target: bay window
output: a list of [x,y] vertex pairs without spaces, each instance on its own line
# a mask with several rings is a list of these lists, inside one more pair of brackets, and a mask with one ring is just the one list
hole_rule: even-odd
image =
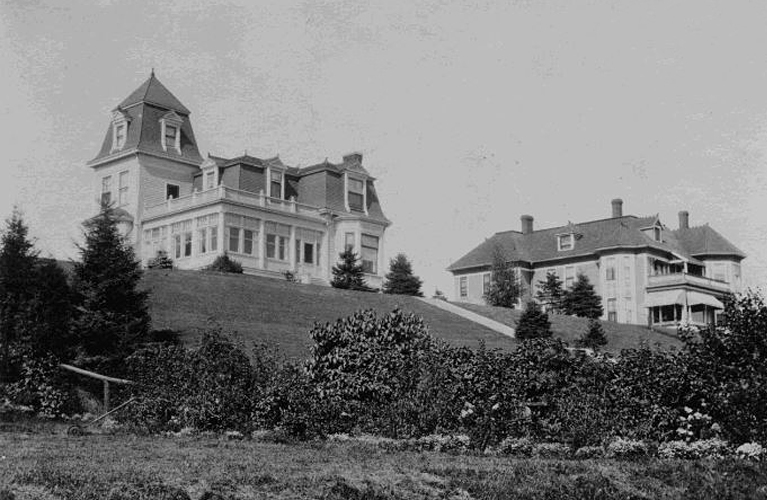
[[370,274],[377,274],[379,243],[379,237],[365,234],[362,234],[361,239],[361,252],[363,271]]

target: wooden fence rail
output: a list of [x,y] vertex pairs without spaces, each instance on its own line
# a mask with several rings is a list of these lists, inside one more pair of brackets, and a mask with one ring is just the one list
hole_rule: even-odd
[[103,384],[104,413],[109,413],[110,395],[109,383],[122,384],[134,384],[134,382],[129,380],[111,377],[100,374],[62,363],[59,366],[63,369],[82,375],[101,380]]

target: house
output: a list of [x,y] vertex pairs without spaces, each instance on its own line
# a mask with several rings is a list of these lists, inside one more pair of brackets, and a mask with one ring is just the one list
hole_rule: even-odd
[[515,262],[527,299],[533,297],[548,272],[558,274],[566,289],[572,285],[578,274],[586,275],[602,299],[603,319],[632,324],[671,325],[684,321],[700,324],[712,323],[723,308],[721,300],[726,293],[741,291],[741,262],[746,255],[708,224],[690,228],[688,211],[680,211],[678,229],[670,229],[656,216],[644,217],[623,214],[623,201],[615,198],[612,202],[612,217],[552,228],[535,230],[533,216],[521,215],[521,229],[496,233],[448,267],[454,278],[456,300],[473,303],[481,303],[490,283],[490,268],[494,252],[500,250],[509,261]]
[[360,256],[369,286],[380,287],[383,279],[385,230],[392,223],[384,216],[374,185],[375,179],[363,166],[361,153],[347,154],[340,163],[323,162],[302,169],[285,165],[278,157],[263,159],[247,155],[230,158],[200,155],[188,109],[152,73],[149,78],[114,109],[101,149],[87,165],[93,169],[93,191],[97,201],[114,206],[122,232],[145,264],[163,249],[180,269],[201,269],[225,252],[243,265],[245,272],[278,277],[289,271],[304,282],[329,283],[332,269],[344,248],[351,248]]

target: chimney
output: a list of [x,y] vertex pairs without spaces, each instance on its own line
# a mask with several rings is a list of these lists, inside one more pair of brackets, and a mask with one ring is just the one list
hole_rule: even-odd
[[349,153],[351,154],[344,155],[343,158],[343,163],[346,164],[352,164],[361,165],[362,161],[362,154],[360,153]]
[[533,232],[533,216],[529,215],[523,215],[520,217],[521,223],[522,234],[529,234]]
[[612,200],[611,205],[612,203],[612,217],[614,218],[618,218],[623,216],[622,209],[623,200],[619,198],[617,198]]
[[679,221],[679,229],[688,229],[689,227],[689,212],[683,210],[678,213]]

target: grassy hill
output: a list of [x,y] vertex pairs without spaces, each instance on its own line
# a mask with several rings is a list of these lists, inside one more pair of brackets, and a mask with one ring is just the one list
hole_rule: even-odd
[[217,324],[240,340],[247,341],[265,341],[279,345],[282,352],[289,357],[307,357],[310,343],[308,333],[314,322],[332,322],[362,309],[373,309],[381,313],[391,312],[397,306],[422,317],[433,335],[457,345],[478,346],[481,339],[490,348],[513,349],[516,341],[494,331],[412,297],[387,295],[341,290],[321,286],[300,284],[254,276],[176,270],[170,271],[147,270],[142,284],[150,291],[150,309],[154,329],[170,329],[181,333],[184,342],[193,342],[200,334],[200,328]]
[[[616,353],[625,348],[637,347],[644,341],[652,347],[658,345],[662,348],[679,347],[681,343],[676,334],[668,330],[651,330],[645,326],[622,324],[604,321],[602,323],[608,342],[605,350]],[[588,319],[555,314],[549,316],[554,336],[562,339],[573,346],[578,338],[587,330]],[[452,303],[455,305],[515,328],[523,311],[505,308],[461,303]]]

